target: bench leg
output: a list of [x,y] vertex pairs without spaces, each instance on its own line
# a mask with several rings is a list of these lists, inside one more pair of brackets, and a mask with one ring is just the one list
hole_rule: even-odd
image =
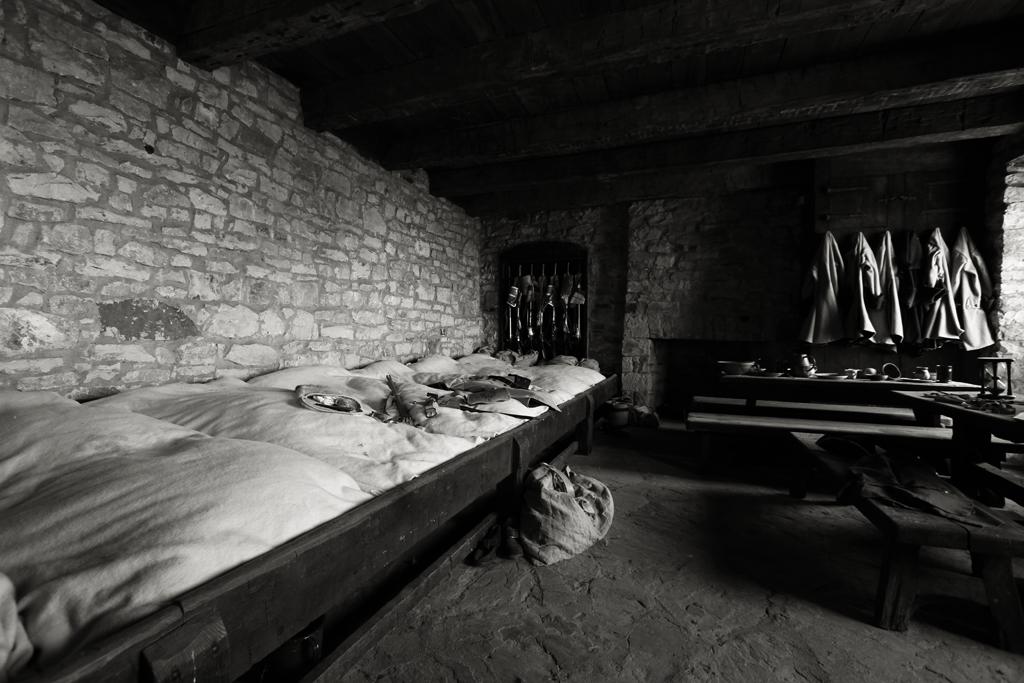
[[972,562],[984,581],[989,607],[997,625],[1002,646],[1014,653],[1024,654],[1024,613],[1013,575],[1011,558],[1006,556],[997,556],[972,553]]
[[903,631],[907,630],[916,594],[916,580],[919,546],[894,542],[890,542],[881,571],[876,597],[875,616],[877,626],[888,630]]
[[710,472],[712,466],[713,456],[713,435],[709,432],[698,432],[698,472],[702,474],[706,474]]

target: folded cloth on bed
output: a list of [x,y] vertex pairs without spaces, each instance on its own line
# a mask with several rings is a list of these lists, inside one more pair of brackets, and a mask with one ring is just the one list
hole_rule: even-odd
[[[369,499],[345,473],[292,450],[266,443],[216,438],[146,416],[98,406],[85,407],[51,392],[0,392],[0,571],[13,582],[20,621],[35,649],[34,665],[46,666],[60,656],[153,611],[188,590],[245,561],[263,553]],[[8,657],[6,675],[15,676],[22,661]]]
[[582,366],[574,366],[558,364],[554,365],[534,366],[522,368],[517,366],[516,373],[528,377],[531,381],[531,388],[551,392],[554,396],[558,403],[562,403],[574,396],[581,393],[605,379],[601,373]]

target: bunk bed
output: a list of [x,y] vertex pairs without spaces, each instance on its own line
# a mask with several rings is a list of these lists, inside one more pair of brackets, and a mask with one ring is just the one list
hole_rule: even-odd
[[[422,580],[426,570],[445,562],[481,535],[487,523],[513,511],[521,477],[536,463],[573,452],[589,452],[596,408],[617,393],[617,377],[607,377],[570,396],[561,395],[558,407],[527,420],[518,420],[463,451],[421,471],[414,471],[380,494],[368,495],[325,461],[306,458],[300,464],[330,482],[324,506],[303,508],[306,517],[278,533],[286,537],[304,524],[310,528],[199,584],[127,625],[46,666],[22,671],[16,681],[114,680],[119,681],[233,680],[249,675],[301,633],[315,627],[325,650],[350,648],[353,643],[367,642],[368,624],[378,628],[387,621],[379,618],[400,601],[403,610],[409,606],[409,587]],[[133,411],[125,420],[150,420],[155,431],[167,428],[182,430],[177,439],[229,451],[245,450],[247,457],[282,457],[265,451],[278,449],[296,459],[304,457],[297,450],[274,444],[207,434]],[[299,368],[252,384],[267,391],[305,377]],[[125,406],[81,404],[77,409],[96,415],[95,429],[104,429],[103,420]],[[521,371],[543,388],[558,369],[534,368]],[[364,378],[397,371],[393,364],[363,369]],[[409,366],[422,380],[434,368]],[[250,495],[271,495],[263,484]],[[439,433],[442,440],[463,438]],[[350,383],[347,370],[337,374]]]

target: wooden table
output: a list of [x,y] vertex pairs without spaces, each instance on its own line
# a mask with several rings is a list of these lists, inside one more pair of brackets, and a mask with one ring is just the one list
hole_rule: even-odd
[[[1024,443],[1024,419],[1020,419],[1008,414],[1001,414],[968,408],[927,396],[927,391],[893,391],[894,397],[915,409],[948,416],[953,419],[954,434],[960,432],[966,443],[984,446],[990,443],[993,436],[1017,443]],[[944,391],[965,398],[975,398],[978,392],[952,391],[934,387],[930,391]],[[1017,398],[1021,403],[1012,402],[1017,414],[1024,412],[1024,399]]]
[[[749,408],[754,408],[757,400],[768,400],[814,402],[831,402],[853,404],[892,406],[907,406],[906,402],[896,393],[920,393],[932,391],[978,391],[980,386],[961,382],[941,382],[904,379],[880,380],[813,377],[776,377],[756,375],[723,375],[720,379],[720,388],[729,395],[746,399]],[[914,410],[920,424],[938,427],[939,413],[932,411],[919,412]]]
[[[1018,524],[992,529],[975,529],[930,516],[914,513],[920,519],[910,519],[909,513],[893,509],[865,510],[868,500],[859,508],[884,530],[888,524],[891,539],[905,552],[916,553],[916,547],[924,545],[970,550],[976,575],[984,579],[990,607],[1001,632],[1004,646],[1017,653],[1024,653],[1024,614],[1013,577],[1011,558],[1024,555],[1024,537]],[[956,486],[976,499],[991,505],[1002,505],[1004,491],[991,488],[992,480],[1013,490],[1013,476],[1001,475],[991,464],[998,464],[1003,449],[993,448],[993,439],[1003,439],[1016,443],[1024,443],[1024,419],[1018,419],[1013,415],[988,412],[941,401],[920,391],[895,391],[895,397],[918,410],[949,416],[953,419],[953,459],[951,463],[951,479]],[[910,604],[903,598],[889,600],[900,593],[900,578],[888,564],[882,580],[896,581],[895,587],[879,585],[879,614],[899,620],[901,611]],[[976,392],[949,392],[965,398],[976,398]],[[1024,412],[1023,402],[1013,404],[1017,414]],[[990,481],[978,477],[979,467],[983,475],[988,474]],[[892,522],[901,515],[906,518],[900,523]]]
[[[950,416],[953,421],[953,442],[955,457],[951,463],[951,475],[959,487],[970,490],[970,465],[985,462],[997,465],[1001,462],[1005,448],[993,448],[993,438],[1016,443],[1024,443],[1024,420],[1008,414],[1001,414],[968,408],[929,397],[926,392],[894,391],[894,397],[915,409],[916,412]],[[976,398],[977,392],[947,392],[965,398]],[[1024,403],[1012,403],[1018,414],[1024,411]]]

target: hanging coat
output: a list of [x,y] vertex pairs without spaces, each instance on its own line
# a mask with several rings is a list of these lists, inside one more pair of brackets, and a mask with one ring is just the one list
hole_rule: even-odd
[[966,229],[962,227],[951,253],[950,273],[956,308],[964,331],[962,337],[966,350],[974,350],[986,347],[995,343],[986,313],[981,305],[991,297],[992,287],[988,272]]
[[940,230],[936,227],[931,233],[926,244],[926,270],[924,276],[924,283],[930,295],[923,309],[922,324],[922,339],[940,345],[948,341],[959,341],[963,331],[955,303],[949,267],[950,262],[948,249],[942,237]]
[[900,308],[898,278],[894,251],[890,232],[885,230],[875,252],[875,259],[878,269],[880,288],[880,295],[877,306],[868,310],[875,332],[869,340],[876,344],[891,345],[899,344],[903,338],[903,321]]
[[915,344],[921,341],[922,296],[920,290],[921,271],[923,264],[923,248],[917,234],[912,231],[908,231],[902,234],[901,244],[902,250],[899,256],[899,294],[904,330],[904,342]]
[[838,340],[845,337],[839,305],[839,290],[843,279],[844,267],[843,259],[838,245],[831,232],[826,232],[805,280],[804,287],[804,298],[811,298],[811,307],[801,328],[799,339],[807,343],[822,344]]
[[881,291],[878,266],[873,253],[863,233],[857,233],[850,257],[847,261],[847,291],[846,301],[848,305],[846,320],[846,328],[847,336],[852,339],[870,339],[876,333],[869,311],[877,306]]

